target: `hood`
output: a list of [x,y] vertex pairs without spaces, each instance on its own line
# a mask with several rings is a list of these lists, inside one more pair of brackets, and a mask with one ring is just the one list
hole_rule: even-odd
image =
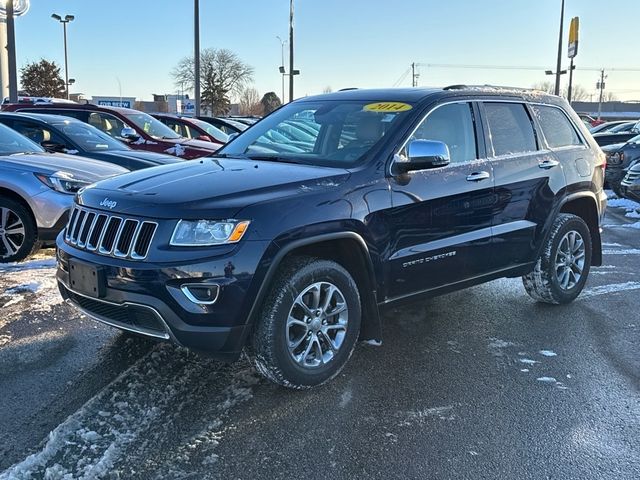
[[148,151],[130,149],[126,150],[112,150],[99,152],[101,156],[110,157],[128,158],[132,159],[141,160],[157,165],[162,165],[182,162],[182,161],[173,156],[165,154]]
[[193,139],[179,138],[181,139],[163,139],[163,141],[193,148],[213,152],[217,151],[221,145],[211,142]]
[[623,148],[626,144],[626,142],[621,142],[623,143],[617,143],[606,145],[600,148],[606,153],[613,153]]
[[103,181],[84,190],[77,201],[92,208],[104,209],[101,203],[117,202],[112,211],[131,215],[156,218],[230,218],[242,208],[255,203],[296,195],[307,194],[320,189],[337,188],[351,175],[347,170],[285,163],[231,159],[206,158],[173,165],[154,167]]
[[21,170],[46,174],[52,174],[59,171],[63,171],[72,174],[74,178],[93,182],[110,177],[129,172],[125,168],[105,162],[72,155],[42,153],[44,154],[18,154],[0,157],[0,165],[4,165]]

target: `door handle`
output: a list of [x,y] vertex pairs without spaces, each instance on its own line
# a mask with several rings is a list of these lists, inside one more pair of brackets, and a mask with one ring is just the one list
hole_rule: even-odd
[[555,167],[559,165],[559,162],[555,160],[549,159],[547,159],[540,162],[539,163],[539,168],[545,169],[549,169]]
[[490,177],[490,173],[486,171],[478,171],[480,172],[475,172],[468,175],[466,178],[467,181],[471,181],[475,182],[487,179],[491,178]]

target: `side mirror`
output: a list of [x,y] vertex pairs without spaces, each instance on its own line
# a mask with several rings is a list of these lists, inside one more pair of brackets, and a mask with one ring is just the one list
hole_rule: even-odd
[[121,132],[121,136],[123,139],[128,140],[134,141],[140,138],[136,131],[132,128],[128,127],[124,127]]
[[42,143],[41,141],[41,146],[47,151],[53,153],[64,153],[67,148],[66,145],[54,142],[48,141],[43,141]]
[[439,141],[425,140],[413,140],[406,147],[407,156],[400,160],[394,161],[394,168],[399,173],[406,173],[412,171],[436,168],[445,166],[450,163],[450,155],[448,147],[445,143]]

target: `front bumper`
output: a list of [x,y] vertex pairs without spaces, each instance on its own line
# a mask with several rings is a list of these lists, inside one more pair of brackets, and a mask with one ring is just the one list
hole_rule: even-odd
[[[230,254],[187,265],[157,264],[106,257],[75,249],[64,242],[61,234],[58,238],[58,261],[57,278],[60,291],[66,301],[93,319],[117,328],[166,341],[198,351],[224,361],[236,361],[239,357],[251,328],[248,318],[259,288],[256,279],[263,275],[258,265],[266,247],[266,242],[247,242]],[[100,296],[87,295],[70,285],[69,262],[73,259],[98,267],[104,276],[105,288]],[[207,305],[197,304],[190,300],[181,289],[181,284],[214,283],[220,286],[219,295],[215,302]]]

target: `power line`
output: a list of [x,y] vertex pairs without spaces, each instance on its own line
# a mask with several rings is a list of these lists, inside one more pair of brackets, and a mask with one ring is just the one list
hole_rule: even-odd
[[[487,64],[489,65],[475,64],[448,64],[426,63],[415,63],[415,65],[430,68],[452,68],[475,69],[515,70],[540,70],[545,71],[548,67],[540,66],[505,65],[495,65]],[[605,71],[634,72],[640,72],[640,67],[637,68],[633,67],[606,67]],[[576,70],[589,71],[595,71],[600,72],[602,67],[597,68],[595,67],[576,67]]]

